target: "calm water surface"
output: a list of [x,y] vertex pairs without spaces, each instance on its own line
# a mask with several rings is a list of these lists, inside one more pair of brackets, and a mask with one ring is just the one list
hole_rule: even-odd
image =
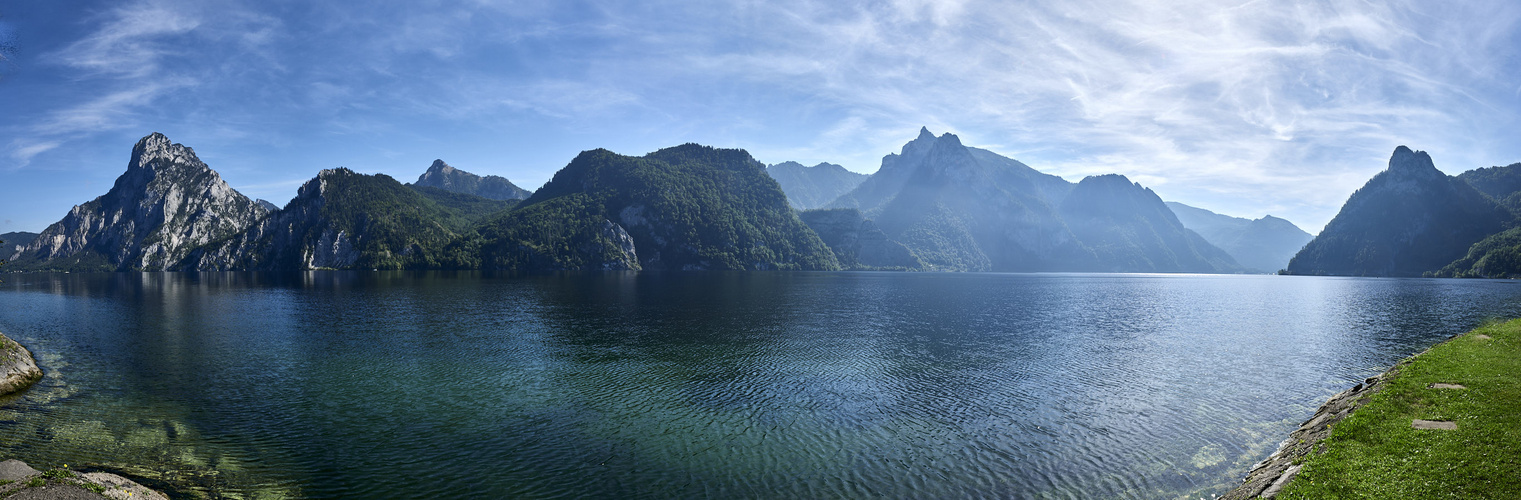
[[1398,360],[1493,317],[1521,317],[1521,287],[1505,281],[1234,276],[863,273],[621,273],[497,276],[479,274],[314,272],[302,274],[132,274],[8,275],[0,290],[0,330],[33,349],[48,376],[28,393],[0,399],[0,457],[18,457],[38,466],[94,467],[124,472],[184,495],[251,498],[596,497],[1196,498],[1227,490],[1326,398]]

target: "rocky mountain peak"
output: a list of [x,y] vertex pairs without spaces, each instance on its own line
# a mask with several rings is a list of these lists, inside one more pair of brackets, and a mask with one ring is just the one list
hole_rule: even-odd
[[901,150],[900,156],[911,162],[915,162],[931,149],[937,142],[937,137],[928,131],[927,128],[921,128],[920,135],[913,140],[905,144]]
[[423,175],[423,177],[427,177],[431,175],[449,175],[459,171],[439,158],[434,161]]
[[518,187],[503,177],[491,175],[483,176],[455,168],[440,159],[436,159],[424,173],[420,175],[414,185],[473,195],[495,200],[518,199],[527,198],[531,193]]
[[1387,170],[1392,173],[1408,176],[1435,177],[1444,175],[1435,166],[1432,158],[1424,151],[1413,151],[1408,147],[1401,145],[1395,149],[1389,161]]
[[19,266],[37,269],[121,270],[161,270],[169,268],[194,247],[237,233],[268,214],[268,210],[228,186],[215,171],[197,158],[191,148],[171,142],[164,134],[155,132],[139,140],[134,146],[127,171],[120,175],[107,193],[89,202],[77,206],[60,221],[50,226],[18,255]]
[[134,147],[128,169],[149,168],[156,160],[164,160],[171,163],[194,164],[201,163],[191,148],[175,143],[161,133],[154,132],[139,140]]

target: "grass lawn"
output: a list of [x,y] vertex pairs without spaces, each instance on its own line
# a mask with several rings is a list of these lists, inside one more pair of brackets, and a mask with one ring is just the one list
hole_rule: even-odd
[[[1284,499],[1364,498],[1369,499],[1521,499],[1521,319],[1508,322],[1489,324],[1437,346],[1414,358],[1368,403],[1334,427],[1322,453],[1306,456],[1303,469],[1277,498]],[[1457,430],[1413,430],[1412,419],[1455,421]],[[1432,383],[1460,384],[1467,389],[1430,389]]]

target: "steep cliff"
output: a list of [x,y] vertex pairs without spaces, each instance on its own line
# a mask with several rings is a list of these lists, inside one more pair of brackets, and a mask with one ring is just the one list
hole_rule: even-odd
[[366,175],[340,168],[322,171],[299,189],[297,197],[279,211],[243,232],[195,250],[176,267],[183,270],[402,269],[448,267],[455,260],[442,254],[444,248],[469,226],[469,221],[442,207],[425,196],[385,175]]
[[11,266],[24,270],[163,270],[176,264],[193,248],[239,233],[267,215],[268,211],[254,201],[232,189],[188,147],[173,143],[162,134],[154,133],[143,138],[134,146],[127,170],[105,195],[73,208],[62,220],[50,226],[19,252]]

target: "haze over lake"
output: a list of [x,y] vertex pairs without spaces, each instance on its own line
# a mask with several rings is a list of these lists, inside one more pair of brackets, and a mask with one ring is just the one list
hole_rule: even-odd
[[312,272],[304,273],[11,274],[0,290],[0,329],[31,348],[49,375],[31,390],[0,402],[0,454],[49,463],[101,464],[177,487],[224,494],[264,492],[319,498],[578,496],[625,497],[888,497],[1165,498],[1223,493],[1328,396],[1486,318],[1521,316],[1521,288],[1511,281],[1190,275],[855,273],[578,273],[506,275],[472,272]]

